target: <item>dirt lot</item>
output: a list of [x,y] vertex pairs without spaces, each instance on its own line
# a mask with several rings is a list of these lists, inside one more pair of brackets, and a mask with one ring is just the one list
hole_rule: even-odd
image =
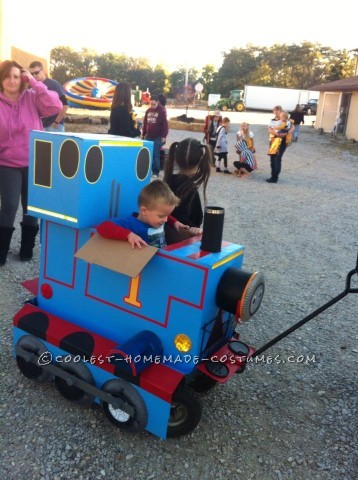
[[[1,331],[0,422],[0,478],[5,480],[86,480],[127,478],[131,480],[221,480],[242,478],[259,480],[354,480],[357,475],[357,330],[358,294],[351,294],[272,348],[258,361],[250,365],[245,372],[202,396],[203,416],[198,426],[190,435],[173,440],[163,441],[147,433],[132,435],[118,430],[106,420],[99,406],[81,409],[62,398],[51,384],[38,385],[24,378],[17,369],[12,353],[12,318],[29,295],[19,283],[37,274],[40,249],[38,244],[32,263],[18,262],[19,229],[17,223],[8,262],[0,271],[0,327]],[[233,146],[240,121],[248,121],[254,130],[259,167],[251,178],[242,180],[234,176],[213,172],[209,182],[209,203],[225,207],[224,239],[245,246],[244,269],[250,271],[262,271],[266,280],[265,296],[257,315],[241,327],[242,339],[257,348],[343,291],[347,272],[356,266],[358,247],[358,145],[332,140],[329,135],[318,135],[308,116],[298,142],[289,147],[285,154],[279,183],[275,185],[264,182],[270,172],[267,151],[267,127],[271,113],[228,113],[232,123],[229,139],[229,163],[236,159]],[[109,126],[70,124],[66,130],[106,133]],[[190,136],[201,139],[203,134],[171,129],[167,144]],[[187,114],[204,118],[206,111],[194,111]],[[168,116],[177,116],[177,112],[169,109]]]

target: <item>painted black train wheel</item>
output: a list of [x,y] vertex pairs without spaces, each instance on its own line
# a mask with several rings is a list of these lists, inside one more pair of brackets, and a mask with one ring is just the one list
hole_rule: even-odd
[[218,383],[217,380],[214,379],[205,374],[200,372],[189,384],[189,385],[195,392],[200,393],[206,393],[213,389]]
[[178,437],[189,433],[194,430],[200,421],[202,412],[201,402],[193,390],[189,387],[183,386],[185,387],[179,387],[174,394],[172,400],[170,416],[168,421],[167,436],[169,438]]
[[139,432],[145,430],[147,423],[148,416],[146,404],[140,394],[132,385],[125,381],[120,379],[116,379],[106,382],[102,389],[106,392],[110,393],[115,397],[120,399],[127,403],[134,408],[134,415],[132,416],[120,408],[116,408],[112,405],[106,402],[103,402],[103,408],[106,416],[116,427],[129,432]]
[[[55,378],[55,385],[62,396],[68,400],[75,403],[80,406],[84,407],[90,405],[94,400],[94,396],[84,391],[71,381],[61,377],[57,376]],[[70,375],[78,378],[93,386],[95,384],[91,373],[85,364],[80,361],[76,362],[71,355],[66,355],[63,362],[56,364]]]
[[[17,365],[20,371],[26,378],[30,379],[35,380],[40,383],[48,382],[52,377],[51,373],[50,373],[37,364],[33,363],[18,355],[17,354],[16,359]],[[41,358],[45,355],[48,350],[42,341],[35,337],[31,335],[23,335],[16,344],[27,352],[35,354],[37,357]]]

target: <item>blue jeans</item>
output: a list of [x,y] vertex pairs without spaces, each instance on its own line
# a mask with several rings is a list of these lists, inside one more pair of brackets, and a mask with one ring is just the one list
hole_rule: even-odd
[[59,124],[58,123],[57,128],[51,127],[53,126],[45,127],[44,129],[45,131],[50,132],[64,132],[65,130],[64,124]]
[[150,138],[145,138],[148,140],[153,141],[154,145],[153,154],[152,171],[153,175],[157,175],[158,177],[160,170],[160,152],[162,144],[162,140],[161,137],[158,137],[154,139]]
[[286,144],[285,142],[281,142],[278,153],[274,155],[270,155],[271,173],[271,178],[276,181],[278,180],[279,175],[281,171],[282,157],[286,149]]
[[297,141],[299,134],[299,125],[297,124],[298,125],[294,125],[293,140],[293,141]]

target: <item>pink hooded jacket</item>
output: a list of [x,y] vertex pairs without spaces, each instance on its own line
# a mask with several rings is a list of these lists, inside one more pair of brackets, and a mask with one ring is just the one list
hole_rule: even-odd
[[43,130],[42,122],[40,117],[45,117],[56,114],[61,110],[63,106],[56,92],[48,90],[45,84],[32,78],[29,81],[31,89],[25,89],[15,102],[10,100],[0,92],[0,165],[11,167],[27,167],[29,163],[29,132],[32,130]]

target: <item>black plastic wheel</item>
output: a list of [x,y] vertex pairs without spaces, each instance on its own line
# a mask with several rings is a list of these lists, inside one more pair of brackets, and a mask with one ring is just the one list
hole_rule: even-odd
[[199,373],[189,384],[189,385],[195,392],[200,393],[205,393],[213,389],[218,383],[216,380],[203,373]]
[[[17,365],[21,373],[27,378],[42,383],[49,381],[52,377],[51,373],[45,370],[40,366],[26,360],[18,355],[17,354],[16,359]],[[31,335],[23,335],[16,344],[25,350],[30,353],[35,353],[39,357],[43,356],[48,350],[42,341],[35,337]]]
[[147,407],[141,395],[132,385],[125,381],[120,379],[114,379],[107,382],[103,387],[103,391],[110,393],[115,397],[127,402],[130,406],[134,408],[135,412],[133,417],[121,409],[113,407],[112,405],[106,402],[103,402],[103,408],[107,417],[116,427],[129,432],[139,432],[145,430],[148,418]]
[[[68,382],[66,379],[56,376],[55,379],[55,385],[62,396],[68,400],[75,403],[80,406],[87,406],[94,401],[94,396],[86,392],[80,388]],[[82,380],[91,385],[94,385],[94,381],[91,373],[87,367],[81,362],[74,362],[72,358],[69,362],[59,363],[58,364],[64,371]]]
[[200,400],[195,393],[190,387],[185,386],[177,388],[179,389],[174,393],[172,401],[171,410],[167,431],[167,437],[169,438],[178,437],[187,434],[196,428],[201,419],[202,409]]

